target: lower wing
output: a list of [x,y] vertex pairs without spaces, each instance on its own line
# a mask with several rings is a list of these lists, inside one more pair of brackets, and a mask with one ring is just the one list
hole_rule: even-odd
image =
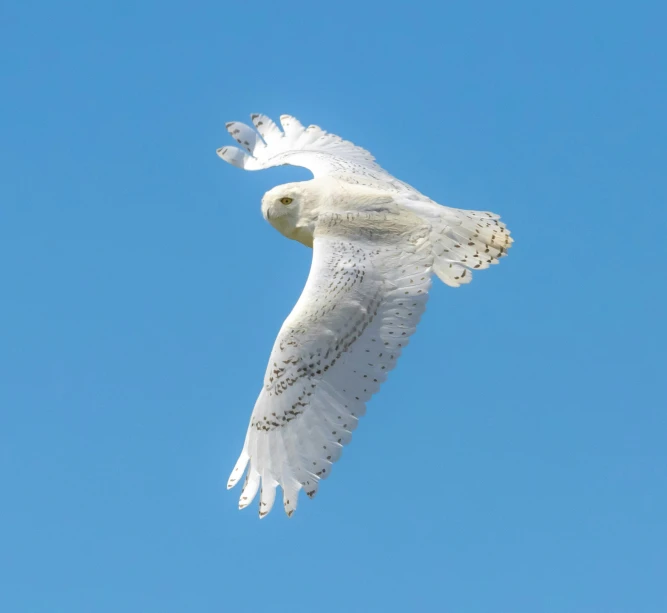
[[303,293],[281,329],[271,354],[264,384],[253,411],[242,452],[228,482],[228,488],[234,486],[248,469],[238,507],[247,507],[260,490],[259,514],[262,518],[272,509],[278,484],[282,487],[285,512],[290,516],[296,508],[299,491],[303,488],[311,498],[317,492],[320,481],[327,477],[364,412],[366,403],[379,388],[409,340],[424,310],[430,286],[433,257],[429,239],[430,226],[413,223],[417,216],[408,214],[409,221],[390,219],[387,214],[352,213],[331,216],[320,224],[315,234],[312,267]]

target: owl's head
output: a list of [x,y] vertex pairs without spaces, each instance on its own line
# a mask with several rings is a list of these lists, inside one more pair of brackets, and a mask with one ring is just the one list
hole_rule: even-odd
[[308,191],[303,182],[295,182],[281,185],[270,190],[263,196],[261,210],[265,219],[274,225],[276,221],[280,220],[284,223],[290,221],[295,222],[300,212],[304,207],[304,202],[308,197]]
[[262,199],[261,211],[264,217],[271,225],[288,238],[300,241],[308,246],[312,246],[314,225],[317,218],[317,209],[322,201],[322,190],[317,180],[289,183],[278,186],[268,191]]

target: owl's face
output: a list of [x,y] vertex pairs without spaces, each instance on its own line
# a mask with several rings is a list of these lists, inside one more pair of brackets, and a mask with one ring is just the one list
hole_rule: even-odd
[[276,223],[282,226],[289,225],[295,226],[304,200],[304,188],[298,183],[290,183],[275,187],[266,193],[262,199],[261,211],[267,221],[276,227]]
[[287,237],[303,243],[308,246],[312,246],[315,216],[314,212],[317,199],[313,193],[310,185],[313,181],[303,181],[305,182],[290,183],[278,186],[266,193],[262,199],[261,213],[269,223],[281,233]]
[[[345,202],[349,195],[349,190],[345,189],[341,192],[339,181],[331,177],[319,177],[310,180],[285,184],[276,187],[267,192],[262,199],[262,214],[271,225],[288,238],[298,241],[312,248],[313,242],[313,234],[321,211],[330,212],[336,210],[347,210],[348,206]],[[336,195],[340,196],[342,192],[346,196],[342,200],[342,204],[336,200]]]

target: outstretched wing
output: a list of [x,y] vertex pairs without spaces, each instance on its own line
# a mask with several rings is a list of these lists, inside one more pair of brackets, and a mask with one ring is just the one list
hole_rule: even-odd
[[227,162],[247,170],[255,170],[286,164],[306,167],[316,176],[334,176],[345,182],[377,188],[392,196],[398,205],[411,211],[431,225],[431,240],[435,256],[434,271],[441,280],[454,288],[471,281],[473,271],[484,269],[506,255],[513,242],[509,232],[498,216],[490,212],[464,210],[439,205],[409,185],[395,178],[379,166],[369,152],[315,126],[303,127],[299,121],[288,115],[281,115],[282,130],[265,115],[251,114],[255,130],[239,122],[227,123],[227,130],[247,152],[233,146],[223,147],[217,150],[218,155]]
[[278,484],[282,487],[285,512],[290,516],[296,508],[299,491],[303,488],[310,497],[316,494],[320,480],[327,477],[365,410],[365,404],[379,388],[406,345],[424,310],[431,281],[433,258],[428,241],[429,227],[410,213],[351,212],[331,215],[321,220],[315,235],[312,267],[303,293],[281,329],[271,354],[262,390],[255,405],[241,455],[229,479],[228,488],[235,485],[247,470],[239,507],[247,507],[260,489],[260,518],[272,509]]
[[225,125],[230,134],[245,151],[237,147],[227,146],[218,149],[217,154],[225,161],[245,170],[256,170],[283,165],[301,166],[311,171],[315,177],[334,176],[351,183],[379,187],[396,192],[409,192],[419,199],[428,200],[413,188],[397,179],[379,166],[369,152],[338,136],[328,133],[317,126],[311,125],[306,128],[294,117],[287,115],[280,115],[282,130],[267,116],[260,114],[251,114],[254,129],[240,122],[230,122]]

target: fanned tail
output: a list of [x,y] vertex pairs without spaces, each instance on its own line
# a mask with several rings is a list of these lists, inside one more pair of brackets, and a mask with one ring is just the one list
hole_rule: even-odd
[[498,263],[501,258],[506,256],[514,241],[504,223],[494,213],[450,208],[432,203],[410,203],[410,207],[419,212],[431,225],[430,239],[435,258],[433,270],[444,283],[452,287],[457,287],[470,282],[474,271],[486,269],[491,265]]

